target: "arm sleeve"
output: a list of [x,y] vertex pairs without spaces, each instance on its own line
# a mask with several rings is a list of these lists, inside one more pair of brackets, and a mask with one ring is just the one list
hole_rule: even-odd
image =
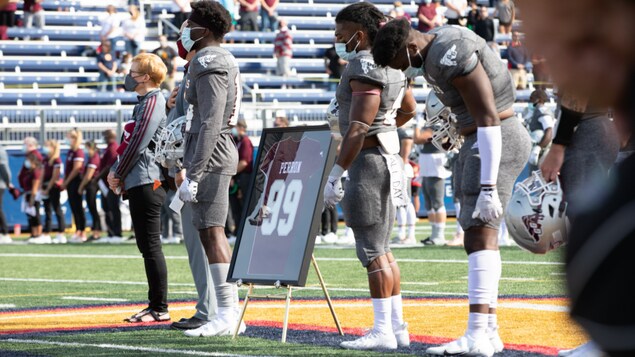
[[150,143],[154,134],[160,125],[162,118],[165,114],[162,105],[157,105],[157,94],[147,99],[143,109],[138,111],[139,116],[130,139],[130,142],[120,157],[118,163],[114,164],[110,171],[114,169],[116,177],[121,179],[125,178],[138,159],[140,154],[145,150]]
[[201,117],[201,125],[194,155],[187,171],[188,178],[194,181],[199,182],[208,163],[212,155],[221,132],[224,111],[220,108],[225,108],[228,95],[228,82],[229,80],[227,72],[208,72],[202,74],[196,81],[196,89],[197,93],[204,93],[207,95],[199,96],[198,106],[198,110]]

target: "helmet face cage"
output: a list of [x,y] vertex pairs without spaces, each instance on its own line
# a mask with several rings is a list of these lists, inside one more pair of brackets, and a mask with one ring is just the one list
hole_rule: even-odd
[[173,121],[164,128],[160,133],[156,148],[155,160],[163,166],[169,168],[180,165],[184,154],[184,133],[183,131],[186,120],[185,116],[182,116]]
[[462,142],[462,138],[456,126],[456,118],[454,114],[452,114],[449,108],[445,107],[434,116],[429,116],[425,126],[432,128],[433,134],[431,142],[439,151],[446,153],[455,149],[460,149]]

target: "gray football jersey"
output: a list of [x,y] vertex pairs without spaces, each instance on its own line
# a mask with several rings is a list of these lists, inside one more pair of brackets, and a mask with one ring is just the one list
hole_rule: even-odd
[[384,132],[392,131],[396,130],[396,121],[397,109],[401,108],[401,103],[407,89],[407,82],[404,74],[400,71],[387,67],[383,68],[376,65],[369,51],[360,51],[355,58],[349,61],[342,74],[340,82],[336,92],[336,96],[339,106],[339,123],[341,136],[345,135],[350,124],[350,112],[352,97],[352,90],[350,84],[351,79],[377,86],[382,88],[380,106],[376,116],[366,136],[372,136]]
[[198,51],[196,55],[190,62],[188,75],[185,87],[185,99],[190,104],[186,116],[188,120],[186,127],[184,162],[188,178],[199,182],[204,172],[212,172],[230,175],[235,174],[238,160],[237,151],[231,135],[231,128],[235,125],[238,118],[242,96],[242,89],[238,64],[233,55],[225,49],[215,46],[209,46]]
[[459,127],[467,127],[475,124],[474,120],[470,115],[464,102],[458,91],[451,83],[454,78],[471,73],[480,61],[492,84],[497,111],[501,112],[511,107],[515,100],[515,90],[511,75],[505,65],[483,39],[467,28],[452,25],[439,27],[427,33],[435,35],[424,62],[424,76],[444,105],[452,108],[452,112],[457,116]]

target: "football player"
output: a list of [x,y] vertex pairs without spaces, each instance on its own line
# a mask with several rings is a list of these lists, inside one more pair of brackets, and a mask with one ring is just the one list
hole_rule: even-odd
[[546,92],[542,89],[537,89],[530,94],[529,102],[530,114],[527,125],[533,145],[531,154],[529,160],[529,171],[532,172],[538,169],[538,163],[552,139],[553,135],[554,120],[553,115],[549,109],[545,105],[549,98]]
[[409,77],[423,76],[444,105],[451,107],[458,120],[459,129],[465,140],[459,152],[456,182],[461,207],[460,223],[465,231],[464,246],[468,256],[468,285],[469,311],[468,326],[465,335],[457,340],[441,346],[427,349],[427,353],[436,355],[459,354],[474,354],[490,356],[504,348],[497,331],[496,304],[502,266],[497,241],[497,231],[502,220],[503,210],[511,194],[514,183],[526,164],[531,147],[529,135],[515,115],[512,107],[515,95],[512,78],[507,68],[487,45],[485,41],[466,28],[454,26],[443,26],[426,33],[421,33],[413,29],[406,20],[393,20],[380,29],[373,46],[373,56],[377,64],[401,70]]
[[[212,320],[216,314],[216,299],[206,254],[197,231],[190,222],[192,221],[192,209],[189,202],[181,207],[181,219],[184,237],[184,241],[188,255],[188,259],[198,296],[195,313],[192,317],[173,322],[171,328],[184,330],[195,329]],[[188,68],[189,62],[196,54],[196,50],[186,51],[180,39],[176,42],[179,56],[188,62],[185,67],[185,73],[180,85],[173,90],[166,106],[169,110],[166,123],[172,123],[186,115],[189,104],[185,98],[185,86],[189,77]],[[169,170],[169,175],[175,177],[176,188],[184,181],[185,177],[181,159],[178,163],[173,161],[165,160]],[[182,125],[173,128],[179,131],[183,129]],[[181,142],[179,146],[182,150],[185,143]],[[181,30],[188,24],[185,20]]]
[[[626,0],[615,0],[604,2],[589,0],[575,1],[522,0],[518,2],[523,14],[523,28],[526,32],[526,43],[529,48],[544,55],[557,85],[575,98],[589,98],[591,105],[561,102],[569,112],[560,116],[557,132],[561,131],[563,125],[576,126],[564,117],[581,118],[586,107],[606,108],[613,107],[619,114],[616,119],[624,118],[624,126],[631,132],[635,122],[635,91],[632,84],[635,79],[635,49],[630,38],[635,31],[635,2]],[[635,193],[633,186],[635,158],[631,157],[624,161],[613,171],[614,177],[606,184],[602,183],[584,187],[584,196],[593,198],[588,204],[578,205],[567,244],[567,281],[571,302],[571,313],[601,349],[611,356],[635,356],[632,327],[635,323],[635,313],[629,291],[634,281],[631,272],[634,268],[632,254],[635,247],[635,228],[633,224]],[[586,346],[570,355],[588,356],[601,355],[598,351]],[[572,144],[558,156],[565,161]],[[589,189],[604,191],[592,193]],[[579,134],[576,130],[572,140]],[[553,170],[552,175],[559,171]]]
[[179,197],[185,202],[189,202],[192,210],[192,223],[197,230],[207,256],[217,301],[218,311],[214,319],[198,328],[184,331],[187,336],[206,336],[227,335],[233,332],[238,319],[238,296],[236,284],[226,283],[231,255],[231,251],[224,230],[229,207],[229,187],[231,176],[235,174],[238,161],[238,156],[231,134],[231,129],[237,122],[242,96],[238,64],[231,53],[220,47],[224,36],[231,28],[231,17],[220,3],[213,1],[199,1],[192,4],[192,12],[180,37],[186,51],[196,50],[196,54],[190,62],[188,77],[185,86],[185,100],[190,104],[187,113],[184,159],[185,178],[179,186]]
[[[403,187],[394,187],[392,183],[401,183],[403,162],[398,155],[399,145],[396,129],[412,118],[417,107],[403,74],[392,69],[378,67],[374,62],[370,52],[374,38],[385,19],[383,13],[370,3],[360,2],[345,7],[336,16],[335,47],[340,58],[348,61],[336,93],[339,110],[339,128],[343,138],[338,159],[330,173],[324,191],[325,204],[333,206],[341,200],[346,222],[354,232],[357,255],[367,272],[374,313],[374,326],[366,335],[356,340],[342,342],[341,347],[351,349],[395,349],[399,346],[409,346],[407,326],[403,319],[399,268],[389,247],[389,243],[395,216],[395,206],[404,205]],[[346,195],[342,189],[341,178],[345,170],[349,171],[345,186]]]

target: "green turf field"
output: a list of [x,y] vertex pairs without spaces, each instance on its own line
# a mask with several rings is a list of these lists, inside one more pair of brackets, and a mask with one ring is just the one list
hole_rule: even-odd
[[[147,288],[142,260],[134,244],[100,245],[90,243],[77,245],[33,245],[17,244],[0,246],[0,310],[86,305],[99,305],[118,302],[144,302],[147,297]],[[13,351],[25,351],[39,355],[71,356],[114,355],[152,355],[189,350],[252,355],[279,355],[300,356],[330,354],[354,355],[350,351],[318,346],[307,342],[282,346],[273,338],[244,337],[235,342],[227,338],[205,339],[187,339],[179,333],[164,329],[151,328],[145,330],[41,335],[36,339],[60,344],[27,344],[23,342],[10,342],[0,335],[0,356]],[[403,297],[465,297],[467,292],[467,259],[462,247],[422,247],[398,248],[393,250],[401,266]],[[500,295],[529,297],[552,296],[564,296],[562,250],[542,256],[529,254],[516,247],[502,247],[503,277],[500,283]],[[314,252],[333,299],[355,297],[368,298],[366,273],[357,260],[353,248],[318,247]],[[186,255],[185,245],[164,245],[169,274],[169,299],[193,301],[196,295]],[[322,297],[317,278],[312,268],[307,282],[307,289],[294,292],[295,297]],[[140,350],[120,350],[92,346],[99,344],[135,346]],[[417,239],[424,238],[426,224],[421,223]],[[241,299],[247,290],[242,288]]]

